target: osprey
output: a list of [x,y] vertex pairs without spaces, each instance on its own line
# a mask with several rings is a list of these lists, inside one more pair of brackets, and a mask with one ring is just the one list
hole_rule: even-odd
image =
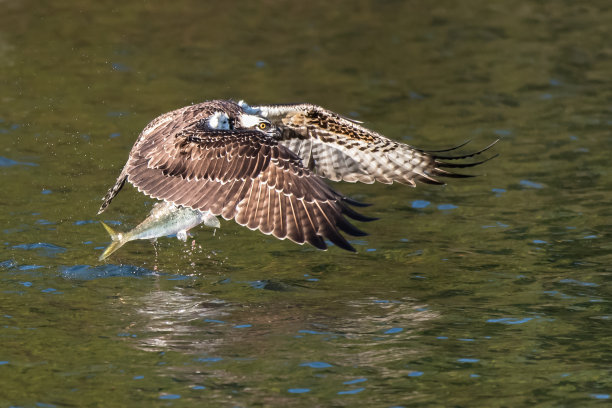
[[465,144],[445,150],[425,151],[387,138],[362,126],[360,122],[346,118],[316,105],[298,104],[249,106],[242,101],[214,100],[181,108],[159,116],[144,128],[131,150],[128,160],[114,185],[105,196],[98,214],[103,212],[127,180],[141,192],[156,199],[234,220],[240,225],[301,244],[306,242],[320,249],[327,249],[326,239],[345,250],[356,251],[339,231],[355,236],[366,234],[350,224],[345,217],[360,221],[374,220],[358,213],[349,206],[366,206],[335,191],[324,180],[370,183],[378,182],[390,184],[396,182],[415,186],[417,181],[432,184],[443,184],[434,177],[471,177],[467,175],[453,173],[443,169],[473,167],[492,158],[474,162],[449,162],[473,157],[489,149],[495,142],[481,150],[465,155],[441,155],[459,148]]

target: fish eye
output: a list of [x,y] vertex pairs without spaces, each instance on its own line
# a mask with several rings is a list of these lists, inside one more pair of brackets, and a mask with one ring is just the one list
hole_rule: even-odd
[[261,122],[258,124],[258,128],[261,130],[266,130],[269,126],[269,124],[265,122]]

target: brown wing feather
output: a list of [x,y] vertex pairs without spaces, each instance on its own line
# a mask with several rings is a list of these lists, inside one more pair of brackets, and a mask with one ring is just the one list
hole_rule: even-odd
[[[147,156],[158,151],[160,145],[164,145],[167,140],[172,140],[179,134],[185,130],[196,126],[200,121],[205,119],[217,111],[224,111],[232,115],[236,115],[241,112],[241,108],[231,101],[219,100],[214,100],[181,108],[161,115],[153,120],[143,129],[131,150],[130,155]],[[122,170],[114,185],[110,188],[105,196],[102,200],[103,202],[97,214],[102,213],[122,188],[127,178],[129,161]]]
[[358,123],[316,105],[304,104],[294,105],[269,105],[252,107],[253,111],[258,111],[282,130],[279,142],[303,158],[306,166],[323,177],[336,181],[360,182],[369,183],[380,182],[388,184],[398,182],[414,186],[416,181],[432,184],[445,184],[433,178],[437,176],[454,177],[470,177],[445,171],[442,167],[470,167],[481,163],[454,163],[450,165],[442,160],[452,160],[465,158],[482,153],[485,149],[469,155],[450,157],[438,157],[435,152],[427,152],[387,138],[362,126]]
[[354,250],[338,229],[357,235],[364,234],[345,220],[345,214],[357,219],[344,201],[342,196],[333,190],[318,176],[303,167],[301,159],[276,141],[257,131],[245,130],[203,130],[193,126],[183,128],[173,136],[161,139],[153,149],[149,143],[141,143],[143,153],[138,149],[133,150],[124,170],[128,180],[140,191],[157,199],[170,201],[176,204],[207,211],[246,226],[283,239],[287,238],[300,244],[308,242],[319,248],[326,249],[324,238],[345,249]]

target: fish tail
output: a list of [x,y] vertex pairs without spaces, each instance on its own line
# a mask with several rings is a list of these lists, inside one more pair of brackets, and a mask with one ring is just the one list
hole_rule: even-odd
[[107,247],[97,260],[101,261],[106,258],[121,247],[125,242],[121,238],[121,234],[112,229],[111,227],[104,223],[105,222],[100,221],[102,225],[110,235],[112,241],[108,247]]

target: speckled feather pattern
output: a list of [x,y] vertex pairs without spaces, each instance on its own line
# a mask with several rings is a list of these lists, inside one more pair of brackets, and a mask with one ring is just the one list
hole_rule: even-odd
[[[395,181],[411,185],[418,181],[440,184],[433,176],[454,176],[440,167],[467,167],[478,163],[450,164],[440,161],[433,155],[389,139],[350,120],[315,105],[269,105],[252,107],[230,101],[216,100],[186,107],[161,115],[146,126],[132,148],[128,160],[115,184],[104,197],[100,212],[105,209],[127,180],[140,191],[154,198],[218,215],[252,229],[301,244],[307,242],[320,249],[327,249],[326,239],[347,250],[354,250],[341,232],[356,236],[366,235],[347,221],[346,217],[362,221],[372,220],[351,209],[348,204],[359,204],[342,196],[325,183],[323,179],[370,183],[376,182],[391,183]],[[259,115],[274,125],[274,132],[263,132],[253,128],[240,128],[240,117],[246,113]],[[212,129],[207,119],[220,112],[226,114],[233,126],[229,129]],[[474,154],[447,158],[467,158]]]

